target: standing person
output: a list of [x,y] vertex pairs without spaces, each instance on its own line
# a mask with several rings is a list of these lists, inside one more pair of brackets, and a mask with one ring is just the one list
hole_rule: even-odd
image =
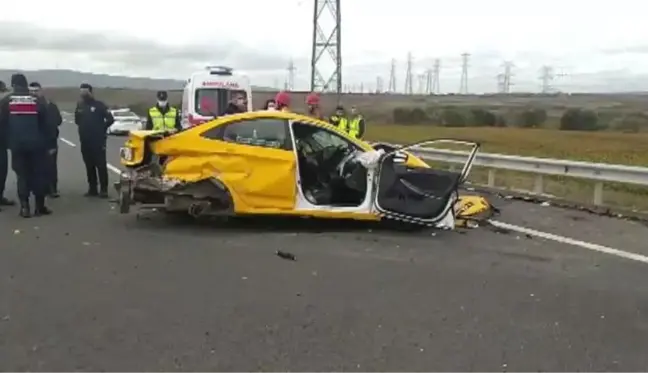
[[269,99],[265,102],[264,106],[264,110],[272,111],[276,111],[277,110],[276,105],[276,101],[273,99]]
[[47,109],[47,116],[52,136],[51,142],[49,148],[54,150],[48,156],[47,171],[48,169],[48,180],[49,180],[47,192],[51,198],[58,198],[59,194],[57,186],[58,182],[58,171],[57,162],[58,146],[59,128],[62,122],[62,118],[58,106],[53,102],[45,97],[42,91],[42,86],[37,82],[33,82],[29,84],[29,90],[31,94],[41,99],[45,102]]
[[225,110],[220,115],[230,115],[234,114],[243,113],[247,111],[247,101],[244,95],[238,92],[229,103]]
[[[75,114],[75,122],[78,127],[81,151],[86,170],[88,186],[88,190],[85,196],[92,197],[108,198],[108,173],[106,159],[106,131],[114,122],[114,118],[104,103],[94,98],[92,86],[84,82],[80,87],[81,101],[77,103]],[[99,181],[99,192],[97,188],[97,181]]]
[[17,178],[17,190],[20,203],[20,216],[27,218],[32,216],[30,205],[30,196],[34,194],[35,204],[34,216],[51,215],[51,210],[46,207],[45,200],[47,185],[47,153],[53,151],[47,147],[51,145],[52,134],[47,118],[47,107],[43,100],[30,94],[26,77],[22,74],[14,74],[10,80],[14,91],[0,101],[0,128],[5,135],[8,147],[11,152],[12,166]]
[[287,112],[290,111],[291,99],[291,98],[288,92],[282,91],[275,96],[275,100],[277,109],[279,111]]
[[[4,194],[6,181],[8,174],[8,158],[7,137],[7,133],[0,132],[0,206],[13,206],[15,202],[5,197]],[[6,84],[2,81],[0,81],[0,94],[3,94],[7,92]]]
[[316,118],[322,120],[323,118],[320,107],[320,97],[319,95],[315,93],[310,93],[306,98],[306,104],[308,108],[308,115]]
[[365,131],[365,121],[362,115],[360,114],[355,106],[352,106],[349,121],[349,126],[348,131],[350,136],[354,138],[361,139],[363,138]]
[[157,91],[157,104],[149,109],[147,115],[147,119],[145,127],[146,130],[175,130],[180,131],[182,128],[180,111],[176,108],[168,104],[168,93],[165,91]]
[[346,112],[343,106],[338,105],[334,114],[329,118],[329,122],[333,125],[337,127],[340,131],[347,132],[348,130],[348,121],[347,117]]

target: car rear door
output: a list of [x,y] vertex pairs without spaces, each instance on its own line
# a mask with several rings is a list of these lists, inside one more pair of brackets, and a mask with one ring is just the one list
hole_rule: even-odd
[[[442,220],[451,212],[458,197],[458,187],[467,179],[480,144],[468,141],[445,139],[438,139],[419,142],[394,149],[384,154],[380,161],[376,178],[376,191],[374,195],[374,206],[377,211],[387,218],[410,221],[416,223],[432,225]],[[450,171],[434,168],[413,168],[406,165],[407,158],[412,154],[424,159],[426,154],[437,154],[434,158],[438,159],[440,153],[436,153],[428,147],[443,144],[461,145],[470,147],[470,151],[462,154],[466,157],[461,172]]]

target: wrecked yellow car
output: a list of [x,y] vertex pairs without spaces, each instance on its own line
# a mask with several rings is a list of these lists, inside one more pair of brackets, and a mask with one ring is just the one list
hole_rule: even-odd
[[[169,212],[185,212],[192,216],[276,215],[382,221],[398,221],[410,224],[453,229],[457,221],[457,211],[464,209],[459,202],[458,188],[465,181],[479,147],[477,143],[447,139],[426,141],[397,148],[387,144],[370,144],[350,137],[328,123],[301,114],[272,111],[259,111],[221,117],[206,123],[177,132],[133,131],[120,152],[121,162],[126,168],[115,185],[119,196],[120,213],[129,213],[133,205]],[[410,151],[423,145],[448,142],[469,145],[472,151],[460,173],[432,168]]]

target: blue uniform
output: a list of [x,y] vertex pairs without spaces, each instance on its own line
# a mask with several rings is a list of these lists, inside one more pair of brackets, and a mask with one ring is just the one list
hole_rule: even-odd
[[0,132],[7,147],[11,151],[12,167],[17,177],[18,196],[22,205],[27,206],[31,193],[35,196],[37,208],[44,207],[44,200],[47,189],[47,156],[52,137],[47,118],[47,109],[43,100],[30,95],[26,87],[15,87],[14,92],[0,101]]

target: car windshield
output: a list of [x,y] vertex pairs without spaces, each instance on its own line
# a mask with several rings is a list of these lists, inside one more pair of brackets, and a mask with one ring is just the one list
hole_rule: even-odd
[[327,130],[315,127],[307,126],[298,124],[300,131],[299,131],[302,135],[297,136],[300,148],[307,153],[317,152],[325,148],[332,147],[343,149],[349,148],[353,148],[352,144],[342,137]]
[[112,113],[114,118],[137,118],[137,116],[134,112],[130,111],[115,111]]
[[196,113],[202,116],[218,116],[224,111],[231,100],[238,95],[241,95],[247,99],[247,93],[243,90],[233,90],[217,88],[202,88],[196,90],[195,97],[195,107],[194,109]]

